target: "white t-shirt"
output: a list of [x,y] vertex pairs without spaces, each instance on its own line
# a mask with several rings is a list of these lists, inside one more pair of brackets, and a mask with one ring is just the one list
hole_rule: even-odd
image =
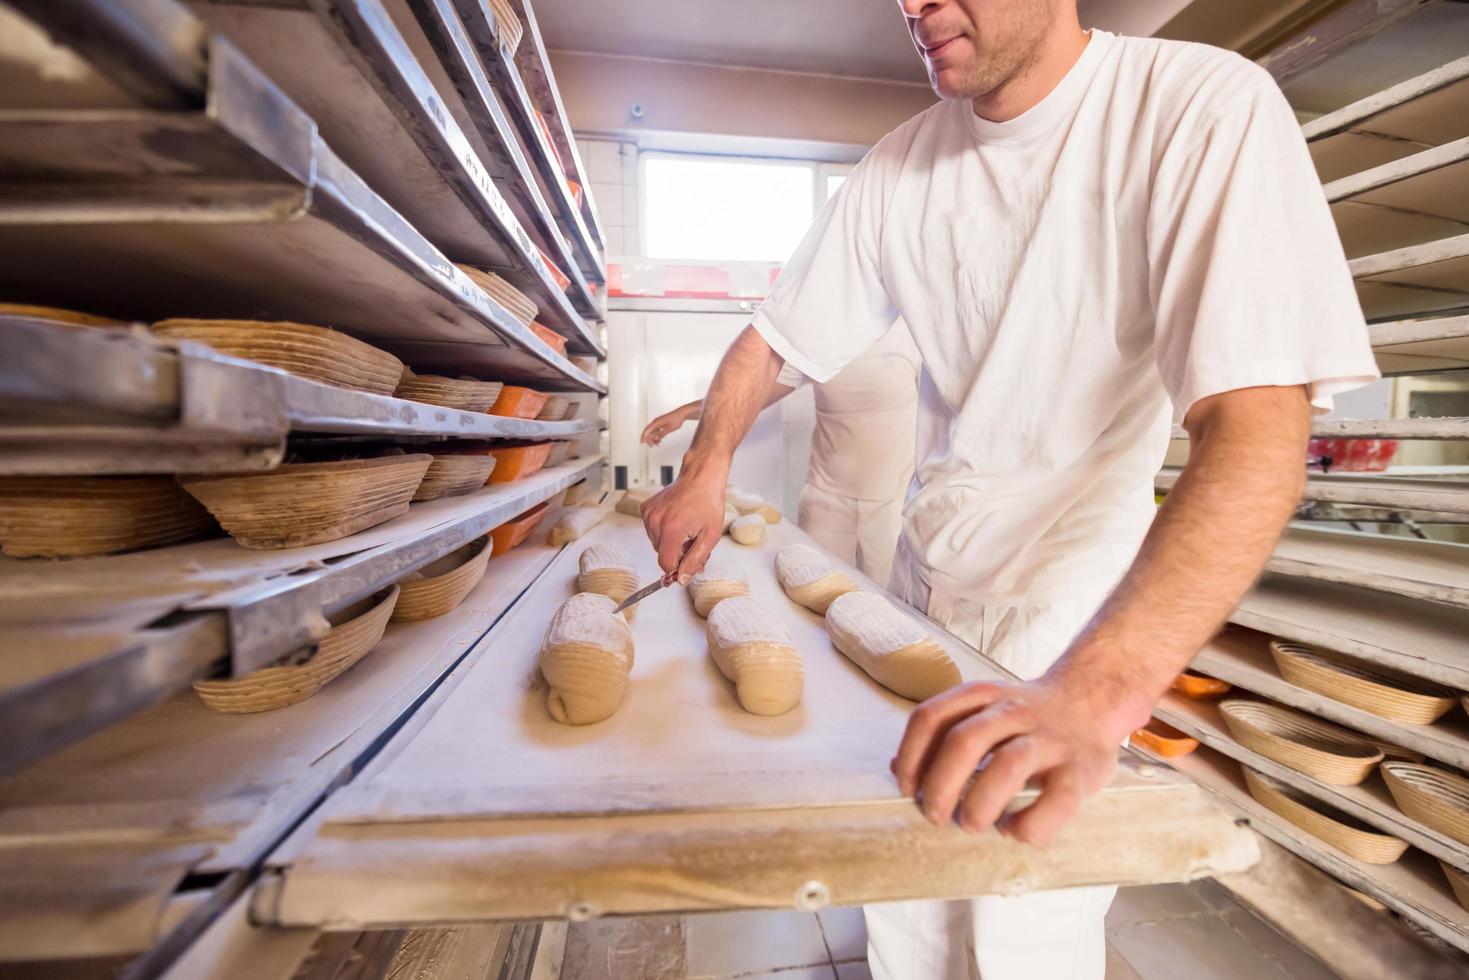
[[[901,319],[876,343],[824,383],[814,386],[815,418],[807,483],[837,496],[869,501],[902,500],[912,480],[921,356]],[[810,380],[788,363],[778,376],[778,383],[797,388]]]
[[905,540],[933,588],[982,601],[1035,603],[1065,597],[1077,584],[1095,585],[1098,555],[1120,576],[1153,518],[1152,481],[1165,452],[1170,424],[1205,396],[1250,386],[1308,384],[1315,409],[1329,411],[1333,394],[1370,382],[1378,375],[1342,249],[1294,117],[1268,73],[1237,55],[1203,45],[1093,33],[1080,59],[1047,98],[1011,122],[979,119],[966,99],[942,102],[899,127],[872,150],[826,206],[753,318],[756,329],[789,364],[816,381],[826,381],[875,342],[901,313],[923,357],[916,474],[905,508]]

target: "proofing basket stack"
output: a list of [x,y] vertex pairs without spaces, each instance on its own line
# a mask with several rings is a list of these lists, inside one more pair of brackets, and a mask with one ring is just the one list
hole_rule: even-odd
[[393,395],[405,367],[398,358],[366,343],[329,328],[299,323],[237,320],[168,319],[155,324],[152,329],[159,336],[202,343],[224,354],[275,367],[301,377],[333,385],[381,395]]

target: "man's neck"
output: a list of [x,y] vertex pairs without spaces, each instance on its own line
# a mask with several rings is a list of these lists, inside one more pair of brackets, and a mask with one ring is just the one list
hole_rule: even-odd
[[984,119],[995,122],[1005,122],[1016,118],[1043,100],[1061,81],[1080,58],[1090,40],[1090,34],[1082,29],[1073,12],[1071,16],[1056,19],[1034,54],[1013,76],[989,92],[972,100],[974,113]]

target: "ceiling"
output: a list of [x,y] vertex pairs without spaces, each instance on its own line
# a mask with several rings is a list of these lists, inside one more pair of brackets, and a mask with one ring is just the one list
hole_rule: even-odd
[[[536,0],[535,11],[546,44],[549,48],[898,81],[926,85],[926,74],[906,32],[896,0],[615,0]],[[1122,33],[1149,35],[1186,4],[1189,0],[1079,0],[1083,23]]]

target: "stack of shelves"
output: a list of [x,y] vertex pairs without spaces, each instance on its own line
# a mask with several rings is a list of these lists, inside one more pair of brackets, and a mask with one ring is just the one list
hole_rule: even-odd
[[[485,536],[527,514],[550,516],[601,483],[604,257],[586,197],[578,203],[535,113],[547,114],[516,70],[512,25],[476,2],[87,0],[66,5],[18,0],[0,6],[0,174],[0,501],[33,478],[117,481],[151,475],[165,485],[230,474],[266,474],[301,460],[564,447],[564,459],[516,479],[408,504],[398,517],[306,544],[257,550],[224,535],[124,553],[65,558],[0,557],[0,867],[3,959],[114,958],[147,975],[175,959],[250,883],[267,853],[389,738],[544,573],[558,552],[537,535],[508,551],[500,539],[482,577],[457,606],[433,619],[391,621],[370,653],[305,700],[258,714],[217,714],[189,687],[202,679],[246,679],[276,665],[309,662],[325,634],[362,603],[484,547]],[[488,403],[459,408],[314,378],[148,329],[169,317],[238,320],[251,331],[281,320],[329,328],[397,357],[409,372],[504,383],[554,395],[555,411],[510,414]],[[303,508],[325,490],[310,482],[301,486]],[[110,323],[78,326],[78,309]],[[13,531],[0,513],[0,544]]]
[[[1460,778],[1469,771],[1469,725],[1457,704],[1435,721],[1410,722],[1355,702],[1345,681],[1308,687],[1286,679],[1271,652],[1272,639],[1310,645],[1332,662],[1375,671],[1400,688],[1434,686],[1448,700],[1469,689],[1469,545],[1335,529],[1297,523],[1286,532],[1258,584],[1231,616],[1231,625],[1193,660],[1192,670],[1234,686],[1229,698],[1271,702],[1385,745],[1387,760],[1411,758]],[[1303,127],[1342,237],[1382,371],[1389,376],[1461,371],[1469,363],[1469,66],[1465,57],[1316,120]],[[1246,818],[1259,832],[1450,945],[1469,953],[1469,893],[1455,897],[1448,868],[1469,875],[1469,833],[1406,814],[1377,770],[1356,785],[1340,785],[1242,743],[1216,704],[1172,693],[1158,706],[1156,717],[1200,742],[1195,753],[1168,760]],[[1423,524],[1465,524],[1469,494],[1462,470],[1446,467],[1439,472],[1311,473],[1300,516],[1305,519],[1398,522],[1420,532]],[[1274,779],[1306,806],[1407,843],[1407,853],[1386,865],[1363,862],[1263,804],[1244,779],[1246,770]],[[1469,439],[1469,418],[1318,420],[1312,434],[1328,438]],[[1156,480],[1160,493],[1173,488],[1180,471],[1166,468]],[[1469,821],[1469,794],[1454,807]]]

